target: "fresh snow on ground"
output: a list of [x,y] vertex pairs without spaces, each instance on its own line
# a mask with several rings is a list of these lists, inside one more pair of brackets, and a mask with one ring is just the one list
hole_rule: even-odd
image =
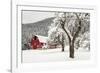
[[[41,49],[31,50],[33,49],[29,50],[23,50],[22,53],[22,60],[24,63],[28,63],[41,62],[49,62],[64,61],[69,61],[84,60],[89,60],[90,58],[90,51],[88,51],[88,49],[79,48],[78,50],[75,50],[75,58],[73,59],[69,58],[69,47],[67,46],[66,45],[65,50],[64,52],[61,52],[61,48],[49,49]],[[46,41],[48,37],[44,37],[44,36],[37,35],[40,41],[41,42],[42,42],[46,43]]]
[[78,50],[75,50],[75,58],[73,59],[69,58],[69,53],[68,49],[65,49],[65,52],[61,52],[61,48],[58,48],[54,49],[50,49],[36,50],[23,50],[22,54],[23,58],[22,56],[22,60],[24,63],[28,63],[41,62],[51,62],[64,61],[71,61],[84,60],[89,60],[90,58],[90,52],[87,50],[80,50],[82,49]]

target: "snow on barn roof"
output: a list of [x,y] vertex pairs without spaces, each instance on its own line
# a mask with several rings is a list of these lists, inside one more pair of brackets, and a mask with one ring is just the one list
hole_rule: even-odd
[[39,39],[40,42],[42,42],[46,43],[47,42],[47,38],[49,38],[44,36],[38,35],[36,35]]

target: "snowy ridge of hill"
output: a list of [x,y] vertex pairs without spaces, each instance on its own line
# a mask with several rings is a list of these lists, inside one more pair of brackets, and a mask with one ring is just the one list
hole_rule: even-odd
[[55,18],[53,17],[49,18],[33,23],[23,24],[22,25],[22,32],[25,33],[26,32],[27,33],[34,34],[38,35],[47,36],[48,29],[48,25],[49,27],[53,21],[51,21]]

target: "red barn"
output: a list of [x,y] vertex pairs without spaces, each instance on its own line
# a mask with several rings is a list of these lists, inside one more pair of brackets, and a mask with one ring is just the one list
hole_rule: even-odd
[[42,48],[42,47],[44,43],[39,41],[38,37],[36,36],[34,36],[31,41],[32,50],[33,49]]

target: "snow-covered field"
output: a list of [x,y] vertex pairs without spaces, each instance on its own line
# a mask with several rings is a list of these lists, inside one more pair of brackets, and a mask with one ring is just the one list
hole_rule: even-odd
[[41,62],[50,62],[63,61],[70,61],[83,60],[89,60],[90,58],[90,52],[88,50],[84,49],[85,50],[79,49],[80,50],[75,50],[75,58],[73,59],[69,58],[69,53],[68,49],[65,49],[65,52],[61,52],[61,48],[56,48],[58,49],[50,49],[36,50],[23,50],[22,55],[22,59],[23,63],[28,63]]

